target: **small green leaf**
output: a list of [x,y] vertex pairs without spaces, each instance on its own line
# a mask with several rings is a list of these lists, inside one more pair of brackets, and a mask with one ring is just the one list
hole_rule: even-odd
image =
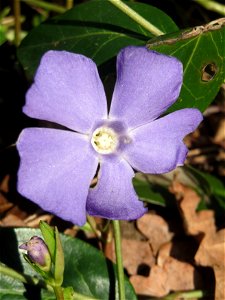
[[214,197],[214,198],[222,209],[225,210],[225,186],[223,182],[218,178],[208,173],[202,172],[191,166],[187,166],[189,167],[186,167],[186,172],[187,172],[193,177],[197,180],[197,186],[198,190],[200,190],[210,198]]
[[68,288],[64,288],[63,292],[64,296],[64,299],[69,300],[74,300],[73,293],[74,295],[74,291],[72,287],[66,287]]
[[[39,63],[41,57],[47,50],[66,50],[71,52],[83,54],[91,58],[99,65],[113,57],[118,53],[121,48],[130,45],[144,45],[153,35],[144,29],[138,24],[107,1],[99,0],[92,0],[79,5],[75,5],[71,10],[46,22],[30,31],[27,37],[22,42],[18,50],[18,56],[21,62],[28,74],[32,75],[35,71]],[[163,12],[152,6],[136,2],[127,2],[128,5],[162,31],[166,33],[174,32],[178,29],[172,19]]]
[[50,280],[50,278],[47,273],[42,270],[34,263],[29,259],[28,255],[24,254],[23,255],[23,256],[25,260],[35,271],[36,272],[46,280]]
[[153,185],[149,182],[135,178],[133,180],[133,185],[135,190],[137,194],[140,199],[141,200],[152,204],[156,204],[162,206],[166,206],[166,202],[163,196],[158,191],[154,191],[154,189]]
[[55,257],[55,250],[56,246],[55,235],[54,230],[45,222],[41,220],[39,226],[40,229],[45,242],[48,247],[51,257],[52,261],[54,261]]
[[57,227],[55,227],[55,239],[56,243],[55,254],[54,268],[54,272],[55,284],[59,286],[61,286],[63,281],[64,267],[64,254],[61,241]]
[[195,107],[203,111],[204,111],[213,100],[218,92],[221,85],[224,82],[225,74],[224,70],[225,66],[225,18],[222,18],[206,25],[168,35],[163,36],[153,39],[148,42],[148,48],[169,55],[177,57],[183,64],[184,72],[183,86],[182,87],[179,99],[168,111],[172,111],[187,107]]

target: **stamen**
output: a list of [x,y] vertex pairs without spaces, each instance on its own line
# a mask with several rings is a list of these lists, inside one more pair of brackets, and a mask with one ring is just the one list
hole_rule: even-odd
[[112,129],[107,127],[99,127],[94,131],[91,139],[91,143],[93,147],[98,153],[105,154],[109,154],[113,153],[116,149],[118,145],[118,136],[116,132]]

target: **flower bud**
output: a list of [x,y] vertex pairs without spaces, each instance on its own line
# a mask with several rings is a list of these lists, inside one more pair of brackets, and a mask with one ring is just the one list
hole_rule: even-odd
[[50,271],[51,267],[51,259],[50,254],[48,248],[43,239],[37,236],[33,236],[29,241],[19,246],[19,249],[27,250],[27,255],[31,262],[32,262],[36,265],[43,271],[47,272]]

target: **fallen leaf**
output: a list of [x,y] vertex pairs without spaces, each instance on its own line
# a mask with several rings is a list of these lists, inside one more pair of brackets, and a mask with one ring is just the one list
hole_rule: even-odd
[[192,263],[194,260],[193,258],[196,252],[198,246],[195,240],[192,238],[185,236],[185,238],[181,239],[176,239],[163,245],[162,246],[159,251],[157,258],[157,263],[159,266],[163,266],[165,262],[168,257],[172,257],[180,261]]
[[137,274],[138,272],[141,268],[148,269],[155,263],[155,260],[152,251],[148,242],[135,240],[123,239],[122,242],[122,248],[123,262],[124,266],[127,270],[127,272],[131,275]]
[[178,182],[173,182],[171,189],[170,189],[172,193],[174,193],[179,205],[183,219],[185,229],[187,234],[192,235],[198,235],[202,233],[211,235],[215,233],[216,229],[215,223],[214,212],[213,210],[204,210],[197,212],[196,210],[200,201],[199,195],[192,189]]
[[164,262],[162,266],[155,265],[151,269],[149,277],[145,277],[138,275],[131,276],[130,280],[137,294],[140,295],[159,297],[166,296],[170,291],[193,290],[196,286],[196,282],[201,282],[201,279],[195,269],[192,265],[187,263],[178,261],[178,260],[171,257],[168,257]]
[[0,183],[0,191],[5,192],[3,193],[8,193],[9,191],[9,184],[10,176],[11,175],[7,174]]
[[2,214],[9,210],[11,207],[12,209],[13,204],[9,202],[8,201],[6,197],[0,192],[0,214]]
[[221,229],[221,230],[211,235],[206,235],[203,239],[195,256],[196,263],[202,266],[209,266],[213,268],[216,280],[215,299],[220,300],[225,298],[225,229]]
[[7,216],[0,221],[0,225],[4,227],[12,226],[15,227],[25,227],[26,225],[22,219],[21,219],[17,216],[13,214],[8,214]]
[[223,116],[223,119],[220,120],[217,131],[214,138],[214,142],[217,143],[224,142],[225,138],[225,120]]
[[147,238],[148,238],[150,244],[153,251],[153,254],[156,255],[160,247],[164,244],[171,240],[173,236],[173,233],[169,231],[169,226],[165,220],[161,217],[157,215],[151,214],[145,214],[144,216],[137,220],[137,227],[142,234]]

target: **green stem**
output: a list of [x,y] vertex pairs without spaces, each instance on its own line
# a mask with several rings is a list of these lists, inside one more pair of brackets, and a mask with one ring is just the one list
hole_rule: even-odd
[[61,6],[55,4],[49,3],[43,1],[37,0],[20,0],[26,3],[27,4],[31,5],[48,10],[49,11],[53,11],[59,13],[64,13],[67,9]]
[[15,25],[15,45],[18,46],[19,46],[20,42],[21,26],[21,13],[20,4],[20,0],[14,0],[13,5],[14,5],[14,9]]
[[72,8],[74,3],[73,4],[73,0],[67,0],[66,3],[66,7],[67,9],[71,9]]
[[207,9],[218,13],[225,16],[225,5],[222,4],[215,1],[209,0],[195,0],[195,2],[196,2],[202,6]]
[[168,300],[185,299],[198,299],[203,297],[204,295],[205,297],[205,292],[201,290],[196,290],[194,291],[178,292],[171,294],[162,298],[162,300]]
[[98,299],[94,298],[87,296],[82,295],[75,292],[73,292],[73,299],[76,300],[96,300]]
[[94,218],[91,216],[87,215],[87,220],[92,230],[96,236],[97,236],[100,240],[102,236],[100,231],[97,229],[97,225]]
[[120,224],[118,220],[114,220],[112,221],[114,232],[114,237],[115,247],[117,266],[118,279],[119,291],[119,299],[121,300],[125,300],[125,289],[124,276],[123,265],[122,254],[121,241]]
[[60,286],[53,286],[53,289],[57,300],[64,300],[64,296],[62,287]]
[[107,0],[110,2],[124,13],[148,31],[152,33],[152,34],[156,36],[163,35],[164,33],[155,26],[148,21],[135,11],[132,9],[130,7],[120,0]]

